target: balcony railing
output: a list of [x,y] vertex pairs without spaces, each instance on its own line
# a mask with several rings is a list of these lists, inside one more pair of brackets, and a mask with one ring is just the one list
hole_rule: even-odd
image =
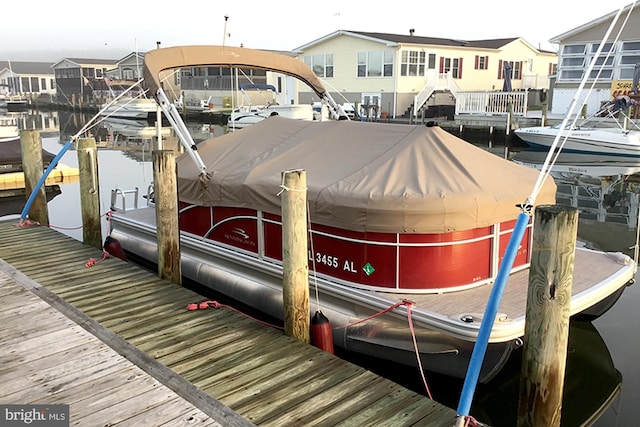
[[528,95],[528,91],[516,91],[514,92],[459,92],[456,96],[456,109],[455,114],[506,115],[510,112],[510,104],[511,106],[511,114],[519,116],[526,116],[527,112]]

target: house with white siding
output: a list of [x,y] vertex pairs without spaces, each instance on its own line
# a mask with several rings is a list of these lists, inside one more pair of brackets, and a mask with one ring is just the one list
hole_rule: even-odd
[[29,97],[37,97],[41,95],[55,95],[56,91],[55,79],[52,67],[52,63],[48,62],[1,61],[0,62],[0,94],[5,94],[9,93]]
[[[540,50],[519,37],[487,40],[460,40],[417,36],[412,29],[408,35],[339,30],[294,49],[294,53],[321,77],[337,101],[375,107],[375,109],[392,117],[406,117],[417,109],[433,106],[455,104],[455,93],[462,91],[501,91],[503,87],[505,63],[510,63],[512,71],[512,90],[545,90],[549,88],[549,76],[554,75],[557,62],[557,53]],[[299,100],[304,103],[316,101],[312,92],[300,87]],[[416,96],[421,92],[429,95],[422,105],[415,105]],[[436,83],[446,81],[445,86]]]
[[[585,89],[593,88],[590,92],[584,89],[577,99],[577,111],[581,111],[582,104],[587,106],[587,116],[597,112],[603,103],[611,100],[616,96],[630,93],[636,64],[640,64],[640,6],[627,5],[622,11],[616,10],[552,38],[550,41],[559,45],[557,78],[553,84],[551,112],[555,114],[566,114],[584,77],[587,76]],[[611,27],[609,38],[603,38]],[[617,15],[616,25],[610,27]],[[593,61],[593,66],[589,69]]]

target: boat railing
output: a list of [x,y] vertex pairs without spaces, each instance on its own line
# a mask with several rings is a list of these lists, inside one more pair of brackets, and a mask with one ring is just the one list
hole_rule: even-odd
[[137,186],[135,189],[129,190],[124,190],[117,188],[111,190],[111,203],[110,210],[118,212],[127,212],[127,198],[133,199],[133,209],[138,209],[138,200],[139,190]]

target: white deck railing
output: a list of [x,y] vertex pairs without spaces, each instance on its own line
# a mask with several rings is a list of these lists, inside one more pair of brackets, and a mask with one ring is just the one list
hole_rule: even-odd
[[418,112],[436,90],[447,90],[452,93],[453,96],[457,98],[460,88],[452,77],[450,72],[448,73],[440,73],[434,76],[430,76],[428,77],[425,85],[419,93],[414,96],[414,102],[413,115],[416,116]]
[[528,95],[528,91],[516,91],[514,92],[459,92],[456,96],[456,105],[455,114],[506,115],[509,113],[509,105],[512,105],[512,115],[526,116],[527,112]]

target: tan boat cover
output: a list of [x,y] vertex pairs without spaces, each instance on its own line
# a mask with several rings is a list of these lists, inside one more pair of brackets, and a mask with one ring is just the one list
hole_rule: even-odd
[[158,88],[162,87],[162,72],[179,68],[207,66],[214,67],[235,67],[257,69],[272,71],[296,77],[312,88],[321,99],[327,91],[319,79],[308,66],[301,61],[285,55],[273,52],[244,48],[221,46],[181,46],[157,49],[145,53],[144,62],[144,84],[151,94],[155,94]]
[[[398,124],[345,121],[309,121],[289,119],[276,116],[235,132],[201,142],[197,150],[210,172],[209,182],[203,178],[188,154],[178,157],[178,185],[179,199],[187,203],[211,206],[237,206],[257,209],[276,214],[281,214],[281,172],[303,168],[306,172],[310,218],[316,223],[357,231],[415,233],[440,233],[478,228],[517,218],[520,212],[516,205],[524,203],[531,193],[539,171],[503,159],[454,136],[441,128]],[[555,204],[556,184],[549,178],[535,204]]]

